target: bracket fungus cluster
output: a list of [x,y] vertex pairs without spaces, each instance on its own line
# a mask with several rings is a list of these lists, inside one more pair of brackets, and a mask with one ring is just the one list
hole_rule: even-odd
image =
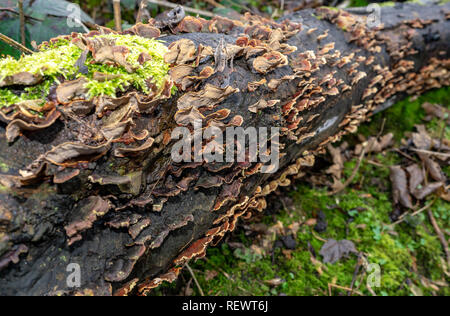
[[[364,17],[325,8],[301,11],[279,22],[248,14],[238,21],[216,16],[210,21],[189,16],[169,26],[172,34],[162,37],[157,20],[138,24],[121,34],[105,28],[88,33],[59,37],[41,45],[40,51],[17,62],[9,58],[0,60],[0,125],[1,161],[8,162],[8,171],[0,176],[0,294],[145,294],[163,282],[175,280],[185,262],[205,255],[206,246],[217,244],[227,232],[234,230],[239,218],[248,218],[266,208],[265,197],[281,186],[287,186],[302,175],[302,168],[313,166],[316,155],[347,133],[355,132],[360,123],[398,96],[419,94],[429,89],[449,85],[450,77],[448,5],[427,7],[415,16],[416,5],[408,4],[403,8],[384,8],[390,24],[373,29],[368,27]],[[200,155],[212,144],[222,153],[227,149],[215,139],[199,139],[194,122],[201,122],[201,132],[212,126],[225,133],[227,127],[279,127],[280,169],[269,175],[261,172],[263,162],[252,162],[247,151],[243,162],[194,161],[193,156]],[[170,137],[176,127],[186,127],[192,150],[185,154],[186,162],[173,162],[171,155],[175,141]],[[81,289],[70,289],[59,276],[66,268],[67,262],[83,262],[85,277]]]

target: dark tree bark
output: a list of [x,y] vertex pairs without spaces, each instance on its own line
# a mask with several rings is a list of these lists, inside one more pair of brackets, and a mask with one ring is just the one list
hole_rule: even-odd
[[[119,143],[109,144],[107,149],[89,152],[89,162],[72,164],[64,170],[48,160],[38,158],[47,153],[55,146],[77,139],[78,121],[64,115],[48,128],[32,132],[25,131],[14,143],[7,143],[6,124],[0,123],[0,203],[0,295],[111,294],[144,293],[164,280],[172,281],[186,260],[203,255],[207,245],[216,243],[228,231],[233,229],[238,218],[263,210],[265,206],[264,196],[281,186],[287,185],[300,174],[300,169],[313,163],[314,156],[329,142],[336,141],[344,134],[356,131],[357,126],[376,111],[382,110],[407,95],[414,95],[449,84],[450,5],[428,6],[407,4],[383,9],[381,15],[383,27],[371,31],[364,23],[356,23],[351,15],[329,9],[300,11],[289,17],[292,22],[301,23],[303,29],[294,35],[288,27],[281,32],[285,39],[269,41],[276,27],[272,25],[266,38],[262,26],[257,27],[254,36],[261,36],[263,45],[270,43],[263,57],[236,55],[231,69],[229,60],[213,75],[168,99],[152,105],[151,110],[134,117],[137,128],[149,130],[156,143],[142,155],[118,157]],[[170,157],[173,141],[165,141],[176,124],[175,113],[180,110],[180,98],[187,95],[197,102],[206,102],[205,96],[197,98],[193,90],[208,91],[207,84],[240,89],[214,104],[214,111],[203,111],[204,116],[221,109],[230,109],[229,121],[237,126],[242,116],[243,127],[281,126],[282,154],[279,171],[274,174],[259,173],[256,164],[174,164]],[[197,33],[182,34],[161,38],[168,44],[184,38],[196,43],[216,48],[223,37],[228,44],[235,44],[241,31],[251,34],[251,28],[242,29],[234,25],[228,35]],[[81,288],[68,288],[67,279],[74,271],[71,262],[81,267]],[[212,58],[206,58],[199,68],[208,65],[219,69],[221,57],[218,53],[215,65]],[[40,161],[39,169],[30,174],[18,173],[28,166],[36,167],[36,160]],[[177,29],[182,32],[187,25],[180,24]],[[258,114],[248,111],[252,105]],[[267,84],[258,84],[264,77]],[[230,49],[223,54],[230,56]]]

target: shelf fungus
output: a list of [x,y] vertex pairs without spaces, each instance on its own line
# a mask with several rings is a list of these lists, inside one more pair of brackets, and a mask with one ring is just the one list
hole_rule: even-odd
[[202,90],[195,92],[188,92],[179,98],[177,104],[179,110],[189,109],[193,107],[200,109],[205,108],[210,110],[227,98],[230,95],[239,91],[239,89],[234,88],[230,86],[223,88],[217,87],[211,84],[207,84]]
[[253,67],[258,73],[265,74],[273,70],[278,67],[282,67],[287,65],[288,64],[288,60],[286,56],[278,52],[274,51],[266,53],[265,54],[256,58],[253,62]]
[[81,235],[82,232],[91,228],[94,222],[99,218],[103,216],[108,213],[111,208],[110,202],[101,198],[97,196],[92,196],[82,201],[79,207],[79,211],[73,214],[73,218],[69,219],[69,224],[65,226],[66,235],[69,239],[68,241],[68,245],[71,245],[75,242],[81,240],[82,236]]
[[276,105],[276,104],[280,102],[280,100],[272,100],[266,101],[265,99],[261,99],[256,103],[252,105],[248,108],[250,112],[255,113],[263,109],[272,107]]

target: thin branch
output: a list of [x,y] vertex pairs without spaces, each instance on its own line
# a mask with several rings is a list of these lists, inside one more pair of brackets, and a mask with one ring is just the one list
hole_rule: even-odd
[[203,291],[193,271],[187,262],[185,265],[189,271],[199,291],[201,296],[205,296]]
[[13,47],[21,51],[26,54],[31,54],[34,52],[31,50],[19,43],[5,35],[1,33],[0,34],[0,40]]
[[148,4],[148,0],[142,0],[140,3],[139,8],[136,19],[136,24],[142,22],[143,15],[144,11],[146,8]]
[[432,212],[429,208],[428,210],[428,216],[433,227],[435,231],[438,236],[444,250],[447,260],[447,265],[450,265],[450,254],[448,244],[446,239],[444,235],[438,225],[435,218],[434,217]]
[[397,148],[394,148],[390,150],[396,152],[399,154],[400,154],[410,160],[414,162],[416,162],[416,159],[415,159],[409,155],[405,153]]
[[[209,17],[213,17],[216,15],[212,13],[207,11],[196,9],[184,6],[182,6],[186,12],[187,12],[204,16]],[[176,4],[167,1],[161,0],[147,0],[148,3],[151,3],[166,7],[173,8],[174,8],[180,5]]]
[[362,253],[359,253],[358,256],[357,262],[355,268],[353,275],[353,276],[350,287],[350,291],[347,292],[347,296],[352,296],[352,295],[354,291],[354,286],[358,275],[360,270],[361,265],[362,267],[361,259]]
[[19,0],[19,8],[20,24],[21,42],[24,47],[26,45],[25,28],[25,18],[23,6],[23,0]]
[[113,0],[114,15],[115,23],[115,28],[117,32],[122,32],[122,24],[121,11],[121,7],[120,0]]
[[431,155],[444,157],[446,158],[450,158],[450,154],[438,152],[426,150],[419,149],[413,148],[411,148],[409,149],[415,152],[427,154]]
[[[11,8],[8,8],[0,7],[0,11],[1,11],[9,12],[15,14],[20,15],[20,13]],[[45,20],[41,19],[40,19],[27,15],[25,15],[25,18],[28,19],[37,21],[41,22]]]
[[395,222],[389,225],[388,226],[388,227],[392,227],[404,221],[407,215],[409,215],[412,217],[413,217],[419,214],[428,209],[435,203],[436,199],[436,197],[434,200],[420,209],[410,214],[411,213],[406,212],[400,216],[398,220]]
[[357,174],[365,155],[367,147],[367,143],[363,148],[359,158],[356,166],[351,175],[340,188],[337,189],[328,193],[327,195],[329,196],[334,195],[341,192],[349,185],[350,185]]
[[342,286],[335,284],[330,283],[328,284],[329,296],[332,296],[332,288],[334,288],[346,291],[353,291],[353,293],[355,293],[360,296],[364,296],[361,292],[354,290],[351,289],[347,287]]
[[218,8],[225,8],[225,6],[221,4],[214,0],[206,0],[204,1]]

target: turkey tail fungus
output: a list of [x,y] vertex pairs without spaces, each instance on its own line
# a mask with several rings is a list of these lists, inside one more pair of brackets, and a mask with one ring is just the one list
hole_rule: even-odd
[[[216,16],[210,21],[189,16],[170,28],[170,36],[160,37],[160,29],[152,24],[139,24],[121,33],[104,28],[90,33],[62,36],[40,46],[40,52],[25,56],[18,64],[8,58],[0,60],[0,295],[112,295],[145,294],[162,283],[175,280],[186,261],[204,256],[207,246],[217,244],[226,233],[234,229],[238,219],[265,210],[265,196],[301,176],[301,169],[314,163],[314,156],[347,133],[354,133],[363,121],[406,96],[450,85],[450,7],[449,3],[441,5],[402,4],[381,9],[381,24],[371,28],[366,16],[327,8],[297,12],[277,22],[248,14],[238,21]],[[170,135],[180,125],[192,133],[195,121],[201,121],[203,128],[212,126],[223,132],[229,127],[279,127],[280,168],[273,173],[262,172],[262,163],[248,161],[233,163],[202,161],[175,162],[170,154],[176,142]],[[78,268],[81,278],[76,286],[67,278]],[[201,143],[197,151],[204,151],[208,144]]]

